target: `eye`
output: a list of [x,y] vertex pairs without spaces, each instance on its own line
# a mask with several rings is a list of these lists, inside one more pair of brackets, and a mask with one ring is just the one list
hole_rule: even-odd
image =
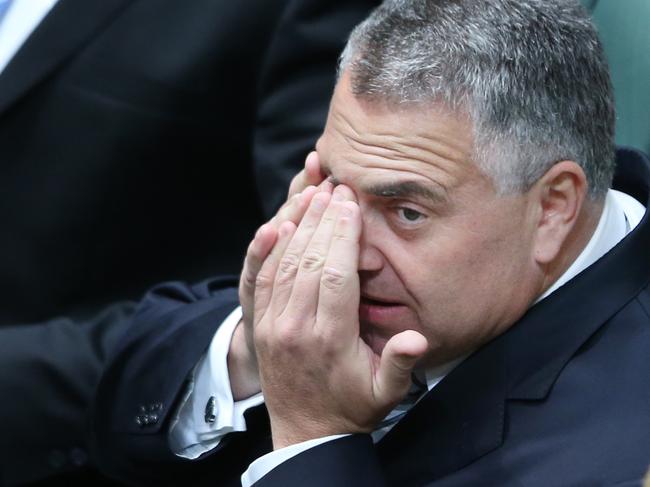
[[411,208],[405,207],[397,208],[397,212],[400,218],[401,219],[409,223],[417,223],[421,221],[426,218],[426,215],[418,211]]

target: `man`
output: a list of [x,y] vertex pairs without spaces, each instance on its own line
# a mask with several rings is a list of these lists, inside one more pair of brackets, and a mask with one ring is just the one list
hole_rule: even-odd
[[[257,0],[241,3],[224,0],[103,0],[98,2],[81,0],[5,0],[0,3],[0,209],[0,275],[0,382],[0,484],[17,484],[84,467],[91,463],[85,440],[86,411],[105,360],[134,307],[134,303],[151,284],[168,279],[196,280],[216,273],[237,272],[254,229],[281,205],[289,182],[323,128],[335,76],[336,59],[350,31],[378,1],[356,0],[338,6],[323,0]],[[235,205],[223,181],[236,181],[239,200]]]
[[[200,484],[260,486],[403,485],[639,485],[650,459],[650,377],[647,373],[650,348],[650,228],[644,210],[650,196],[650,167],[643,155],[622,149],[615,168],[613,144],[614,113],[610,82],[597,35],[584,10],[573,0],[410,1],[394,0],[386,2],[353,32],[343,56],[326,128],[292,192],[318,180],[316,162],[325,181],[292,197],[279,214],[259,230],[249,249],[240,285],[238,311],[236,291],[219,279],[191,288],[176,283],[150,292],[101,383],[94,410],[95,447],[107,472],[135,483],[191,481]],[[406,392],[422,381],[425,387],[413,397]]]

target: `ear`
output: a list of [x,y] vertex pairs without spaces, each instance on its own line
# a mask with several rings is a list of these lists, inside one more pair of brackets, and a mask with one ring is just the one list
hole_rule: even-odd
[[567,242],[568,237],[578,221],[587,193],[587,181],[583,170],[578,164],[572,161],[562,161],[553,165],[535,185],[535,201],[540,217],[537,223],[537,228],[534,245],[534,255],[537,263],[545,266],[553,262],[559,255],[561,250]]

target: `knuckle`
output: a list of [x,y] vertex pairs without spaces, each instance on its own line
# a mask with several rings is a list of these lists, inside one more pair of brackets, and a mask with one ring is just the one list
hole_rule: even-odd
[[349,236],[348,234],[340,232],[337,232],[333,234],[332,239],[335,241],[350,244],[356,245],[357,241]]
[[243,269],[246,270],[251,268],[260,267],[259,262],[261,261],[256,254],[256,246],[250,245],[245,258],[244,263]]
[[[314,343],[322,356],[327,359],[332,358],[335,353],[338,340],[331,334],[324,331],[319,332],[314,334]],[[329,360],[326,360],[326,363],[334,363]]]
[[334,291],[340,291],[345,288],[346,283],[348,279],[348,274],[340,270],[333,267],[324,267],[321,279],[321,285],[327,289]]
[[333,225],[336,221],[336,217],[330,212],[326,212],[321,219],[321,224],[329,225]]
[[303,256],[301,264],[302,268],[308,271],[314,271],[319,270],[323,267],[325,259],[323,255],[319,252],[314,250],[307,250]]
[[299,337],[298,329],[294,326],[282,326],[277,330],[277,334],[275,338],[279,344],[288,345],[295,344]]
[[281,259],[279,265],[279,273],[286,276],[291,276],[295,274],[298,268],[300,261],[300,257],[296,253],[292,252],[286,252]]
[[[318,226],[318,222],[311,218],[306,219],[302,220],[300,224],[304,231],[311,234],[311,233],[315,232]],[[309,212],[313,212],[314,211],[311,207],[307,210],[309,214]]]
[[273,280],[271,276],[270,276],[265,272],[259,272],[255,278],[255,289],[263,289],[272,287]]
[[285,320],[280,327],[279,325],[274,331],[273,336],[273,342],[283,349],[293,349],[298,347],[302,342],[302,328],[300,323],[294,320]]
[[253,273],[248,270],[244,272],[241,279],[241,283],[244,287],[246,289],[254,288],[256,284],[257,276]]

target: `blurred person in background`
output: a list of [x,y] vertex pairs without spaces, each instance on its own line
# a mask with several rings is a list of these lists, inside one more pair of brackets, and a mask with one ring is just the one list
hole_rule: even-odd
[[[349,31],[378,1],[274,0],[229,1],[221,0],[0,0],[0,295],[0,485],[15,485],[91,466],[85,436],[87,406],[106,357],[134,307],[128,300],[137,299],[145,288],[162,279],[196,280],[211,274],[238,271],[252,231],[284,201],[289,180],[300,169],[323,126],[334,81],[336,59]],[[75,479],[87,485],[88,476]]]

